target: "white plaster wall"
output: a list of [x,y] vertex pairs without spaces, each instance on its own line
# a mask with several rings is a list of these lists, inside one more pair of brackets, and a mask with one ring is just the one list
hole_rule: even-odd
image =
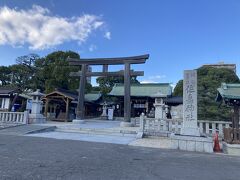
[[0,108],[3,109],[8,109],[10,101],[10,98],[2,98],[2,103]]

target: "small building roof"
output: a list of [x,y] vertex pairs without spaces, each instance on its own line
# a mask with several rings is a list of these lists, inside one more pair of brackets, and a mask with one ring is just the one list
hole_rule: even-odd
[[14,88],[5,87],[1,87],[0,90],[0,95],[10,95],[14,93],[18,92],[18,89]]
[[223,99],[233,99],[240,100],[240,84],[230,84],[222,83],[220,88],[216,89],[218,90],[218,92],[217,96],[216,101],[221,101]]
[[75,92],[67,90],[58,88],[57,88],[52,92],[50,93],[45,95],[43,98],[47,97],[52,96],[55,94],[59,94],[60,95],[68,98],[72,100],[73,100],[77,99],[78,95],[77,96],[77,92],[73,91]]
[[[131,96],[140,97],[151,97],[155,95],[160,92],[164,97],[170,96],[172,93],[172,88],[169,83],[150,83],[146,84],[131,84]],[[115,84],[115,85],[112,89],[112,91],[107,95],[114,96],[124,96],[124,84]]]
[[85,94],[85,101],[92,102],[99,100],[101,96],[101,93],[97,92],[90,92],[92,93]]
[[[77,102],[78,96],[78,92],[76,91],[71,91],[63,89],[54,89],[56,90],[50,93],[45,95],[43,98],[45,98],[55,94],[59,94],[60,95],[68,98],[72,100],[72,102]],[[98,92],[90,92],[92,93],[85,94],[85,101],[88,102],[93,102],[98,100],[99,98],[100,100],[101,94]]]

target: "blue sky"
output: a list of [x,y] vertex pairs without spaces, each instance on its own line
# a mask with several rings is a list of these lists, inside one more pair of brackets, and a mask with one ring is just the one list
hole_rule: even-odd
[[[132,67],[136,70],[145,70],[145,76],[137,78],[141,81],[150,82],[167,82],[176,83],[183,75],[183,70],[197,68],[203,64],[210,63],[216,63],[220,61],[227,63],[236,63],[238,75],[240,71],[240,1],[236,0],[154,0],[123,0],[119,1],[107,0],[35,0],[26,0],[22,1],[16,0],[0,0],[0,65],[7,65],[13,64],[18,56],[34,53],[44,56],[56,50],[70,50],[78,52],[82,58],[128,56],[139,55],[149,53],[150,58],[145,65],[136,65]],[[118,67],[111,70],[120,69]]]

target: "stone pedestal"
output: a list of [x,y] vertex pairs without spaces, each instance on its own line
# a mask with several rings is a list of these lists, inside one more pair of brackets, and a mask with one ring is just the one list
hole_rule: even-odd
[[37,124],[41,123],[45,123],[46,121],[46,117],[45,117],[41,114],[31,114],[33,113],[29,114],[29,123],[37,123]]
[[181,135],[192,136],[198,136],[199,138],[200,134],[200,129],[198,128],[184,127],[182,127],[181,131]]
[[240,144],[229,144],[225,142],[223,142],[223,152],[226,154],[240,156]]
[[74,119],[73,121],[72,119],[72,123],[75,124],[81,124],[85,123],[85,120]]
[[202,137],[187,136],[179,135],[175,135],[173,134],[170,136],[171,140],[171,148],[174,149],[184,150],[188,151],[203,152],[212,153],[213,151],[213,143],[212,138]]
[[120,127],[133,127],[133,124],[130,122],[121,122],[120,125]]

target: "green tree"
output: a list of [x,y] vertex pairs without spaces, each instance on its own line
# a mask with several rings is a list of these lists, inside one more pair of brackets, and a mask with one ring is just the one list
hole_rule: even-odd
[[183,96],[183,80],[179,80],[174,89],[173,95],[176,96]]
[[[47,93],[51,92],[52,91],[56,88],[61,88],[69,90],[75,90],[79,88],[79,77],[71,77],[69,76],[70,72],[75,72],[80,70],[80,67],[76,67],[70,66],[66,59],[69,57],[78,59],[80,58],[79,54],[76,53],[72,51],[67,51],[65,52],[61,51],[57,51],[52,53],[47,55],[47,56],[36,61],[35,65],[36,65],[37,72],[36,70],[36,76],[34,77],[35,87],[41,89]],[[91,85],[87,83],[86,87],[86,91],[90,91],[91,89]]]
[[198,115],[199,119],[214,120],[230,120],[230,108],[223,104],[220,108],[219,105],[215,100],[217,93],[217,88],[219,88],[223,82],[228,83],[238,83],[240,82],[238,76],[232,71],[228,69],[224,68],[218,69],[219,68],[207,67],[202,67],[198,69],[198,104],[199,102],[198,110]]
[[[221,86],[221,83],[225,82],[226,83],[239,83],[240,81],[237,75],[232,71],[228,69],[224,68],[220,68],[220,69],[212,67],[202,67],[198,69],[197,68],[198,78],[198,119],[209,120],[229,120],[230,118],[230,108],[223,104],[220,108],[219,105],[215,100],[217,93],[217,88]],[[182,95],[183,89],[183,82],[181,79],[177,84],[174,90],[174,95]]]
[[26,66],[30,68],[33,68],[35,64],[36,60],[38,60],[40,58],[39,55],[35,54],[31,54],[27,55],[21,56],[16,59],[16,63],[22,65]]
[[6,86],[10,84],[11,84],[12,73],[10,68],[6,66],[0,66],[0,86]]
[[34,76],[36,75],[36,71],[35,62],[40,58],[38,55],[34,54],[28,54],[30,55],[21,56],[16,59],[16,63],[18,64],[15,64],[9,67],[11,72],[11,82],[12,86],[14,86],[20,89],[21,93],[22,92],[34,89]]

